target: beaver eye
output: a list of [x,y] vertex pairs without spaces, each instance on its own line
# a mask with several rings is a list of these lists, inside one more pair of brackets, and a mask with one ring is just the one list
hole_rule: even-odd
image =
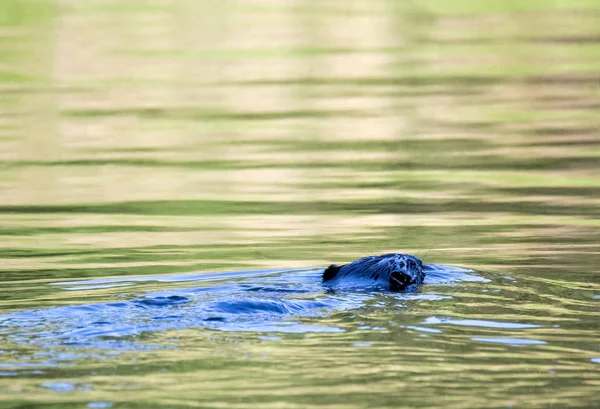
[[408,265],[409,269],[414,270],[416,269],[416,264],[413,260],[409,260],[408,263]]

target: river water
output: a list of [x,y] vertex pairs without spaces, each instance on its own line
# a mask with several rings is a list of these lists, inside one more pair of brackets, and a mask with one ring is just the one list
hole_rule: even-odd
[[[448,2],[227,0],[218,2],[151,0],[3,0],[0,21],[0,407],[5,408],[225,408],[600,408],[600,8],[595,1]],[[330,290],[319,282],[323,266],[390,252],[413,253],[430,266],[425,284],[412,293],[393,293],[350,288]]]

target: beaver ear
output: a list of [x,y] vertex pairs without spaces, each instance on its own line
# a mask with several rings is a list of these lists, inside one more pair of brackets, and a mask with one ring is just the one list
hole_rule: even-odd
[[332,279],[336,276],[339,271],[341,267],[334,264],[333,264],[324,270],[322,277],[323,281],[323,282],[328,281]]

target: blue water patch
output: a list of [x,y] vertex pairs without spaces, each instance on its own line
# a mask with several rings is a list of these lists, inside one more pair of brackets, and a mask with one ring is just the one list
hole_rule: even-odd
[[305,324],[297,321],[287,321],[267,323],[260,321],[256,322],[251,322],[245,325],[239,325],[235,324],[229,325],[224,325],[219,328],[221,331],[236,332],[275,332],[292,334],[319,333],[338,333],[345,332],[345,330],[341,328],[330,326]]
[[30,368],[51,367],[56,367],[60,365],[54,361],[42,361],[40,362],[0,362],[0,368]]
[[[201,328],[231,332],[248,332],[268,333],[271,338],[276,333],[345,332],[346,329],[335,324],[319,325],[307,322],[307,318],[329,316],[334,311],[358,310],[365,307],[374,308],[402,308],[407,301],[431,301],[450,298],[439,294],[423,292],[411,293],[386,293],[369,291],[365,288],[326,289],[321,282],[322,269],[290,269],[210,274],[199,274],[103,279],[52,283],[69,291],[88,290],[94,286],[104,289],[111,285],[120,286],[144,282],[175,283],[180,282],[198,282],[196,287],[172,289],[136,295],[129,298],[102,303],[93,303],[42,309],[27,310],[0,315],[0,334],[13,342],[52,348],[59,346],[77,346],[94,348],[93,357],[104,360],[110,352],[129,350],[145,350],[165,347],[139,342],[139,336],[145,333],[180,329]],[[466,281],[481,282],[489,281],[468,270],[429,264],[426,284],[443,285]],[[71,352],[62,356],[55,351],[52,361],[30,363],[43,367],[82,357]],[[383,326],[362,326],[372,331],[387,331]],[[21,363],[10,364],[10,369],[18,368]]]
[[493,343],[497,343],[514,346],[538,345],[543,344],[547,344],[547,342],[542,340],[538,340],[522,338],[500,338],[474,337],[470,339],[474,341]]
[[97,402],[89,402],[87,406],[88,408],[97,409],[109,408],[113,406],[113,402],[99,401]]
[[539,328],[541,325],[533,324],[527,324],[495,321],[484,320],[464,319],[438,318],[434,316],[426,318],[422,323],[430,325],[434,324],[441,325],[439,324],[452,325],[474,327],[496,328],[507,329],[520,329]]
[[483,283],[490,282],[490,279],[478,275],[472,270],[459,267],[434,264],[425,264],[422,269],[426,274],[424,282],[426,284],[434,285],[439,284],[451,284],[459,282],[481,282]]
[[184,304],[190,301],[188,297],[174,295],[170,296],[166,296],[150,297],[139,300],[134,300],[133,302],[140,306],[145,307],[151,307],[172,306],[180,304]]
[[422,332],[433,333],[442,333],[442,331],[438,329],[434,328],[423,327],[417,326],[406,326],[406,328],[411,329]]
[[88,391],[93,389],[92,385],[86,384],[79,384],[75,382],[47,382],[40,384],[40,386],[53,390],[53,391],[63,393],[68,392],[72,392],[76,390],[83,391]]

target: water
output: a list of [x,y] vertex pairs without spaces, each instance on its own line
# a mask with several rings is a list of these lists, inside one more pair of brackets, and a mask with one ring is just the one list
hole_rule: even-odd
[[[498,408],[598,408],[600,380],[600,221],[600,9],[594,1],[450,2],[272,2],[267,0],[207,2],[3,0],[0,21],[0,407],[147,408],[181,407]],[[387,252],[412,253],[434,266],[417,292],[397,294],[349,288],[330,293],[318,280],[323,266]]]

